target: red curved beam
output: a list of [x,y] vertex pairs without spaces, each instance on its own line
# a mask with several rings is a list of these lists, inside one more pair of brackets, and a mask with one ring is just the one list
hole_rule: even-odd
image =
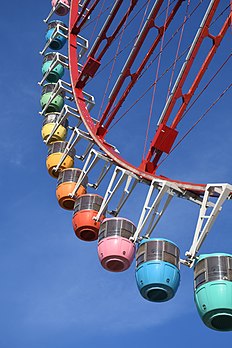
[[200,195],[204,193],[207,184],[201,184],[181,181],[168,178],[161,175],[160,176],[152,174],[134,166],[121,157],[115,150],[112,146],[107,143],[101,136],[97,135],[97,127],[94,123],[87,109],[83,94],[82,88],[76,87],[76,82],[79,76],[78,67],[77,44],[77,35],[74,30],[72,30],[75,26],[77,19],[78,8],[80,0],[71,0],[70,12],[69,27],[69,38],[68,42],[69,50],[69,59],[70,75],[73,92],[76,104],[81,117],[84,124],[93,139],[98,147],[110,158],[118,165],[123,168],[137,175],[143,179],[150,181],[154,179],[162,180],[170,182],[175,184],[182,189],[190,191]]

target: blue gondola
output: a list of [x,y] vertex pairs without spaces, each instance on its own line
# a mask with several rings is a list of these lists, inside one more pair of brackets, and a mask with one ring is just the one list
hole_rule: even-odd
[[180,282],[179,259],[179,248],[172,242],[166,239],[158,239],[153,238],[143,240],[139,245],[136,255],[136,277],[137,285],[142,296],[146,299],[153,302],[162,302],[167,301],[174,297]]
[[65,44],[67,40],[65,36],[63,35],[67,35],[67,31],[68,31],[67,27],[63,22],[58,20],[54,20],[54,21],[49,22],[48,27],[46,34],[46,42],[50,39],[56,30],[59,25],[60,25],[64,28],[59,28],[57,34],[52,40],[49,46],[51,49],[56,50],[60,50]]

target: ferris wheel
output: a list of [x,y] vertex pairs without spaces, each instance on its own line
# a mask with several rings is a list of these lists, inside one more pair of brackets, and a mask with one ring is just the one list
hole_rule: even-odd
[[[47,26],[45,45],[40,53],[43,57],[42,78],[39,83],[42,88],[41,104],[43,120],[42,137],[48,148],[46,163],[48,173],[57,180],[56,194],[60,207],[73,212],[72,222],[76,237],[87,242],[98,240],[98,256],[103,267],[108,271],[121,272],[129,268],[136,257],[136,280],[139,291],[144,298],[153,302],[163,302],[174,298],[180,282],[180,264],[194,269],[194,297],[198,312],[204,323],[210,328],[221,331],[232,331],[232,254],[215,253],[199,254],[200,249],[225,202],[231,199],[232,185],[227,183],[209,184],[190,182],[160,174],[163,164],[167,162],[176,148],[182,145],[189,134],[223,97],[229,91],[231,84],[218,91],[217,95],[203,108],[197,118],[192,116],[191,112],[229,63],[231,52],[221,55],[216,65],[212,65],[225,39],[231,34],[232,20],[232,1],[210,0],[206,1],[176,0],[107,0],[52,0],[51,10],[44,22]],[[200,208],[189,250],[180,250],[176,243],[168,239],[155,237],[156,228],[173,198],[183,198]],[[143,202],[136,224],[123,211],[125,205],[129,203],[138,186],[142,186]]]

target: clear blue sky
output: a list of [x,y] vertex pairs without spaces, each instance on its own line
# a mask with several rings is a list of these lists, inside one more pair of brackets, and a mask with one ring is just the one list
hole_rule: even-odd
[[[37,84],[41,77],[41,58],[38,53],[44,43],[45,26],[42,21],[49,10],[49,1],[43,0],[36,2],[26,0],[21,3],[4,2],[2,6],[1,31],[2,53],[0,58],[1,64],[1,126],[0,155],[2,167],[0,174],[1,202],[0,267],[0,348],[23,348],[130,347],[160,346],[165,347],[202,347],[206,345],[213,348],[230,344],[232,334],[215,332],[205,327],[198,316],[193,299],[193,271],[182,267],[180,287],[175,298],[168,303],[162,304],[149,303],[142,298],[137,290],[134,277],[134,263],[129,271],[120,274],[111,274],[102,269],[98,261],[96,243],[87,244],[77,239],[72,231],[71,220],[71,213],[60,209],[55,199],[55,181],[47,175],[45,166],[46,148],[41,139],[40,133],[42,118],[38,115],[39,109],[40,89]],[[193,181],[206,182],[232,182],[232,170],[231,151],[232,147],[231,126],[231,92],[229,92],[185,142],[163,167],[162,174]],[[158,234],[172,239],[180,245],[183,253],[190,244],[197,217],[197,208],[186,201],[176,200],[172,204],[165,219],[159,225]],[[231,203],[227,201],[203,249],[204,252],[231,252],[232,238]],[[206,99],[213,95],[215,90],[222,91],[231,77],[231,67],[227,68],[211,89]],[[140,190],[123,213],[136,222],[138,218],[137,213],[137,202],[142,194]],[[231,36],[227,35],[225,42],[219,55],[227,55],[231,49]],[[120,134],[115,134],[122,148],[126,146],[125,138]],[[196,111],[200,116],[202,112],[200,103]]]

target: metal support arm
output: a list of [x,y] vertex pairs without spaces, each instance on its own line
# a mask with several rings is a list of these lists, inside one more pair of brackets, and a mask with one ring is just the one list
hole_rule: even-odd
[[109,170],[111,166],[112,162],[109,158],[94,149],[91,149],[83,167],[82,172],[77,183],[76,184],[74,189],[70,195],[73,198],[75,196],[76,192],[81,184],[83,180],[99,161],[101,159],[110,164],[109,166],[104,166],[102,171],[101,171],[100,175],[95,184],[87,184],[93,188],[97,188],[102,180],[103,180],[105,176]]
[[118,189],[120,188],[122,184],[126,181],[124,189],[116,209],[112,210],[111,213],[112,215],[117,216],[123,206],[124,205],[134,189],[136,185],[139,180],[139,178],[132,173],[127,171],[122,168],[117,166],[114,171],[104,197],[102,204],[98,213],[96,217],[95,218],[96,221],[99,221],[101,216],[103,212],[107,207],[109,203]]
[[78,121],[76,127],[77,128],[79,128],[82,123],[82,121],[78,113],[77,109],[75,109],[65,104],[62,109],[56,122],[55,123],[53,128],[47,139],[44,141],[47,146],[49,144],[52,137],[57,130],[60,125],[70,116],[74,116]]
[[88,143],[87,149],[83,155],[78,156],[79,159],[84,159],[87,155],[94,145],[94,143],[92,139],[89,135],[89,134],[77,128],[75,128],[68,142],[60,160],[56,167],[55,166],[54,171],[57,171],[69,153],[81,139],[83,139],[87,141]]
[[[186,252],[188,266],[193,267],[193,262],[199,250],[205,239],[212,227],[219,213],[222,209],[222,205],[227,199],[231,199],[232,185],[226,184],[208,184],[206,188],[201,207],[200,208],[199,215],[197,223],[193,241],[189,251]],[[218,193],[218,196],[215,203],[209,200],[212,192]]]
[[[176,191],[180,191],[176,186],[165,181],[161,181],[153,180],[149,188],[147,196],[140,216],[137,229],[133,237],[133,241],[137,241],[140,235],[144,229],[150,218],[150,221],[146,231],[145,238],[149,238],[153,230],[158,223],[161,217],[166,210],[172,198]],[[166,193],[167,195],[163,208],[159,213],[158,211],[159,207]],[[154,200],[151,205],[151,200],[153,193],[157,188],[158,192]]]

